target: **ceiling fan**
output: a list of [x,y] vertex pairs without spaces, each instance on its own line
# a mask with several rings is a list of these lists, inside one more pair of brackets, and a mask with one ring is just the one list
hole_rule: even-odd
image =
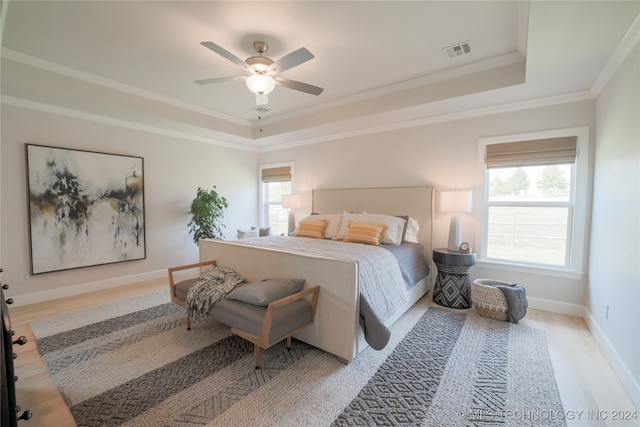
[[217,78],[200,80],[194,82],[202,85],[230,81],[245,81],[249,89],[256,94],[256,105],[266,105],[268,100],[267,96],[274,88],[276,84],[295,90],[317,96],[322,92],[323,88],[309,84],[278,77],[279,73],[297,66],[314,58],[313,54],[303,47],[294,51],[275,61],[263,55],[268,49],[268,43],[260,41],[252,43],[259,56],[251,56],[244,61],[225,49],[210,41],[200,42],[204,46],[234,63],[244,68],[247,72],[247,76]]

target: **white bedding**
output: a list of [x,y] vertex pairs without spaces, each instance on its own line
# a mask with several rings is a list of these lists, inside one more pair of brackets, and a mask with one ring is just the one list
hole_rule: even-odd
[[408,301],[408,296],[405,283],[400,268],[396,259],[389,251],[375,246],[301,237],[277,236],[262,237],[241,239],[233,242],[239,244],[272,248],[297,253],[304,253],[339,259],[357,261],[359,265],[360,291],[362,296],[370,305],[375,316],[381,323],[385,321],[403,305]]

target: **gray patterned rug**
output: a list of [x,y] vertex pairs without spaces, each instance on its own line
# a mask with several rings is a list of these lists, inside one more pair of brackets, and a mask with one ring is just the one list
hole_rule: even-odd
[[565,425],[562,408],[549,357],[545,335],[542,331],[461,312],[415,306],[394,324],[389,345],[381,351],[367,349],[350,364],[345,365],[329,354],[298,341],[289,352],[282,343],[262,352],[260,371],[253,369],[252,345],[230,334],[228,328],[212,320],[199,321],[187,332],[184,323],[184,309],[170,302],[165,291],[31,323],[38,347],[53,379],[69,405],[79,426],[123,425],[128,426],[299,426],[304,425],[335,426],[486,426]]

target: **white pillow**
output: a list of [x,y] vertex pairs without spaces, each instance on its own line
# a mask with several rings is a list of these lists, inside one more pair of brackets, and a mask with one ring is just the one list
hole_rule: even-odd
[[405,221],[404,219],[390,215],[365,213],[361,214],[352,214],[345,211],[342,216],[342,223],[339,231],[337,235],[337,240],[343,240],[347,233],[349,221],[361,222],[373,224],[385,224],[387,227],[382,237],[382,243],[391,244],[397,246],[401,244]]
[[[325,239],[335,239],[341,226],[343,214],[314,214],[307,217],[300,221],[300,223],[307,221],[316,220],[320,220],[325,219],[329,221],[325,230]],[[298,230],[298,225],[295,230]]]
[[259,229],[247,230],[243,230],[237,229],[237,238],[240,239],[254,237],[259,237]]
[[407,228],[405,235],[404,241],[409,242],[415,243],[419,243],[418,240],[419,225],[417,220],[415,218],[409,217]]

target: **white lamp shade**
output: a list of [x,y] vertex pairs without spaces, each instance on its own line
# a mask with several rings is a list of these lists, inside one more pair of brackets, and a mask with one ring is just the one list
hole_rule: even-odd
[[253,93],[258,94],[268,94],[274,89],[275,85],[275,80],[271,77],[261,74],[250,75],[246,80],[246,85]]
[[472,206],[472,191],[441,191],[440,196],[440,210],[444,212],[451,212],[455,214],[451,216],[448,245],[447,248],[451,251],[457,251],[458,248],[461,242],[460,219],[458,213],[466,213],[471,212]]
[[441,191],[440,196],[440,210],[444,212],[465,213],[471,212],[472,206],[472,191]]
[[296,209],[301,207],[301,197],[298,195],[290,194],[292,195],[283,195],[282,198],[282,207],[286,209]]
[[288,226],[288,234],[292,234],[295,228],[295,216],[293,210],[301,207],[301,199],[300,195],[291,194],[289,195],[282,195],[282,207],[285,209],[289,209]]

